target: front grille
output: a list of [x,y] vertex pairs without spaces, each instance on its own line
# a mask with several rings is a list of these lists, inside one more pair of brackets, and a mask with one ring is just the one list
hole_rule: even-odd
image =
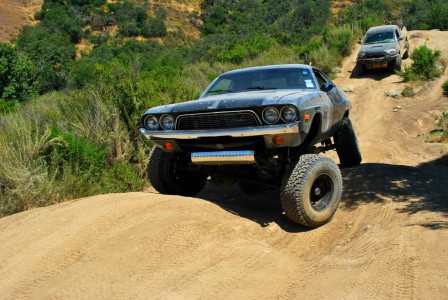
[[191,130],[214,129],[231,128],[260,126],[260,122],[254,112],[248,111],[237,111],[235,112],[215,113],[205,114],[187,115],[179,116],[178,120],[177,129],[180,130]]
[[383,53],[367,53],[365,57],[368,58],[381,58],[385,57],[385,54]]

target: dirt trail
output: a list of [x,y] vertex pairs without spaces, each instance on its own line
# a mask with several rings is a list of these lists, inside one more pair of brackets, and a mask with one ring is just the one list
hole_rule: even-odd
[[[236,187],[220,188],[209,186],[196,198],[165,196],[148,192],[97,196],[21,213],[0,220],[0,299],[26,298],[37,299],[120,299],[124,298],[149,299],[233,298],[238,299],[379,299],[383,298],[406,299],[448,299],[448,167],[441,159],[442,145],[424,143],[425,134],[432,129],[435,116],[442,110],[448,110],[448,100],[440,96],[441,79],[430,84],[411,99],[394,99],[383,95],[390,90],[401,91],[404,85],[396,75],[384,76],[377,72],[360,78],[350,78],[355,54],[345,63],[337,83],[355,89],[349,96],[353,101],[352,117],[360,142],[364,163],[356,168],[342,170],[344,178],[343,201],[333,220],[325,226],[312,230],[290,223],[282,213],[275,193],[248,200]],[[440,49],[447,56],[448,32],[421,32],[423,37],[411,40],[411,47],[427,42],[430,47]],[[398,112],[392,112],[396,105],[402,106]]]

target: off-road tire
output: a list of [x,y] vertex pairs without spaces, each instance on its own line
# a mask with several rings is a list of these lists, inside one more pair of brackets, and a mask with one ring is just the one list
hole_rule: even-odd
[[[161,194],[166,194],[188,196],[194,196],[202,190],[206,182],[207,178],[205,175],[191,172],[185,169],[188,158],[182,154],[174,153],[168,153],[157,147],[154,147],[150,154],[147,173],[151,185]],[[180,170],[179,166],[185,167]]]
[[364,64],[360,63],[356,63],[356,65],[353,71],[355,76],[363,76],[366,72],[367,74],[367,68]]
[[301,156],[299,160],[296,164],[285,176],[282,184],[280,197],[282,207],[287,217],[294,222],[309,227],[318,227],[330,221],[334,214],[339,204],[342,192],[342,177],[339,169],[335,162],[328,158],[313,154],[306,154]]
[[336,150],[342,167],[351,167],[359,165],[362,161],[362,157],[359,148],[358,142],[351,122],[349,118],[345,117],[342,121],[341,125],[338,131],[334,137],[334,141],[336,146]]
[[410,46],[408,41],[406,41],[405,48],[406,48],[406,52],[403,54],[402,59],[407,59],[409,56],[410,50]]
[[398,72],[402,70],[402,60],[400,55],[398,55],[395,60],[394,63],[391,68],[392,72]]

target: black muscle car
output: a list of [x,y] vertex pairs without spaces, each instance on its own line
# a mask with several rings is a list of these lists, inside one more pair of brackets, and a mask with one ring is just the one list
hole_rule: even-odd
[[141,118],[141,132],[156,145],[150,155],[148,166],[148,177],[153,187],[162,194],[196,195],[204,186],[208,177],[216,184],[238,183],[244,192],[254,193],[260,190],[260,186],[276,185],[281,187],[281,202],[287,216],[295,222],[312,227],[320,226],[331,219],[339,203],[342,190],[342,178],[338,167],[331,159],[317,155],[321,152],[336,149],[342,166],[354,166],[360,164],[361,158],[356,138],[349,118],[350,102],[344,93],[323,73],[317,69],[306,65],[278,65],[243,69],[227,72],[216,78],[197,100],[151,108]]

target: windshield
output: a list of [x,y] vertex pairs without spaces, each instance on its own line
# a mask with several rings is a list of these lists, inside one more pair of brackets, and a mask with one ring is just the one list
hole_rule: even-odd
[[394,36],[393,32],[381,32],[383,33],[368,34],[365,39],[364,44],[368,44],[385,43],[394,42]]
[[254,70],[250,70],[221,75],[208,87],[202,97],[220,94],[232,93],[255,90],[266,90],[289,89],[316,89],[313,78],[309,69],[297,67],[298,68],[275,68]]

